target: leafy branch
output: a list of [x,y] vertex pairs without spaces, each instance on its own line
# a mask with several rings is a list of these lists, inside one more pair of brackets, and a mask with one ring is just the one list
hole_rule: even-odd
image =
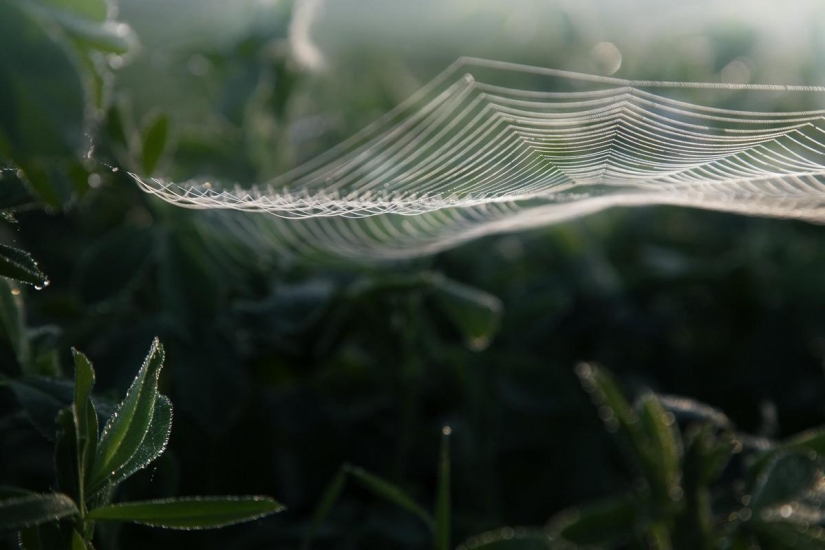
[[[136,472],[151,464],[164,452],[171,431],[172,405],[168,398],[158,392],[158,381],[164,361],[164,347],[155,339],[143,364],[123,399],[100,430],[98,413],[92,395],[96,373],[85,355],[73,349],[75,376],[71,404],[58,410],[56,417],[55,458],[57,492],[45,494],[34,493],[18,488],[0,488],[0,530],[18,530],[20,547],[25,550],[91,550],[96,522],[130,522],[171,529],[200,529],[215,528],[256,519],[282,511],[284,507],[269,497],[256,496],[196,497],[117,503],[112,502],[117,486]],[[37,406],[44,407],[42,396]]]

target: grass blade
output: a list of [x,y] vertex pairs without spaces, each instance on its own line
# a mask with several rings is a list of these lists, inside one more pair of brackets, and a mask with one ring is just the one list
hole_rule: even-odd
[[436,550],[449,550],[451,535],[450,529],[451,513],[451,474],[450,441],[451,429],[446,425],[442,431],[442,440],[438,472],[438,482],[435,506],[435,520],[434,545]]
[[352,475],[361,485],[374,494],[412,513],[420,518],[427,524],[430,529],[434,529],[435,523],[431,515],[419,505],[412,500],[404,491],[397,486],[386,481],[370,473],[359,467],[355,467],[348,465],[344,467],[346,472]]
[[156,527],[187,530],[217,528],[253,520],[285,510],[281,504],[268,497],[249,496],[247,497],[200,497],[132,502],[112,505],[94,509],[88,514],[89,519],[99,521],[124,521],[138,523]]

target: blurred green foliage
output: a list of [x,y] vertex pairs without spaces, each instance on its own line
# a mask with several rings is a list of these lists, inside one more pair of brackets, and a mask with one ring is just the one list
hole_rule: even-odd
[[[407,34],[368,20],[369,32],[320,33],[329,41],[326,73],[303,68],[294,51],[294,22],[289,4],[244,3],[245,11],[206,3],[189,12],[158,2],[125,2],[117,14],[110,3],[12,0],[0,3],[0,258],[0,277],[0,371],[9,390],[0,392],[0,483],[47,493],[55,489],[52,445],[41,436],[55,433],[54,416],[19,408],[25,399],[71,401],[69,347],[86,349],[98,362],[99,412],[130,385],[146,341],[159,334],[170,358],[159,388],[176,404],[176,426],[167,453],[118,487],[120,500],[154,500],[180,494],[275,494],[290,510],[263,523],[201,535],[123,526],[118,548],[300,548],[310,531],[316,548],[425,548],[486,543],[524,549],[566,542],[614,547],[743,548],[758,539],[763,548],[820,547],[818,498],[812,488],[821,478],[819,432],[803,431],[825,423],[825,293],[821,228],[797,222],[754,219],[673,208],[616,210],[530,233],[489,237],[433,258],[401,265],[332,267],[250,253],[230,236],[204,231],[197,214],[162,204],[139,191],[125,171],[254,183],[319,152],[384,112],[459,55],[491,55],[512,23],[467,11],[464,25],[475,33],[447,47],[427,43],[416,56]],[[647,78],[711,80],[735,58],[755,59],[815,84],[822,56],[793,52],[775,62],[755,29],[721,20],[692,37],[663,28],[659,42],[616,42],[628,56],[627,70],[645,68]],[[585,70],[594,31],[555,5],[548,20],[555,32],[534,34],[536,43],[504,50],[509,60]],[[573,369],[582,360],[607,366],[619,382],[586,382],[599,402],[595,412]],[[441,435],[444,424],[450,426],[450,506],[446,505]],[[696,63],[676,41],[699,37],[714,54]],[[374,483],[344,484],[343,464],[358,464]],[[397,506],[400,500],[414,504],[432,523]],[[387,33],[396,41],[385,50],[374,41]],[[785,108],[810,108],[800,97]],[[332,21],[344,9],[329,3]],[[114,548],[114,540],[100,539],[99,548]],[[556,513],[581,505],[577,515]]]

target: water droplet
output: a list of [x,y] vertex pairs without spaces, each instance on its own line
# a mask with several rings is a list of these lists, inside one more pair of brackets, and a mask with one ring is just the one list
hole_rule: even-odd
[[20,289],[16,288],[14,288],[11,290],[11,294],[15,296],[17,296],[21,294],[21,293]]
[[442,429],[442,434],[446,436],[450,435],[451,434],[451,430],[450,426],[444,426]]

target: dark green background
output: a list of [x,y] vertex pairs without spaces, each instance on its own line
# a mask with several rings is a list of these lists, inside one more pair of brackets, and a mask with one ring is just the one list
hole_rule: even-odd
[[[69,348],[75,345],[94,361],[101,390],[121,395],[157,334],[168,348],[162,388],[176,406],[170,449],[158,463],[125,484],[123,492],[135,498],[177,495],[269,493],[289,507],[289,512],[252,524],[209,533],[172,533],[140,527],[123,528],[122,548],[297,548],[319,495],[343,462],[355,463],[398,483],[424,504],[432,502],[441,426],[452,426],[454,543],[478,532],[507,525],[540,525],[560,509],[628,488],[633,481],[572,371],[578,361],[593,360],[614,371],[631,394],[644,388],[696,398],[725,410],[743,431],[777,438],[825,422],[825,249],[825,230],[815,225],[666,207],[618,209],[529,233],[488,237],[440,255],[403,265],[331,267],[261,256],[230,263],[213,235],[196,232],[193,213],[159,203],[140,192],[123,172],[139,164],[129,143],[159,113],[169,117],[172,142],[154,173],[180,179],[205,176],[252,183],[340,141],[400,101],[462,54],[598,73],[589,53],[595,42],[613,41],[625,56],[618,77],[714,80],[729,62],[744,58],[752,65],[751,81],[823,84],[822,8],[803,2],[785,13],[746,2],[681,4],[641,2],[620,9],[619,3],[411,3],[329,2],[316,16],[311,35],[323,57],[323,67],[304,66],[295,51],[294,11],[287,4],[133,1],[121,4],[120,19],[132,25],[142,45],[115,74],[109,120],[96,135],[96,160],[122,167],[118,173],[98,170],[102,183],[61,210],[28,209],[2,228],[1,241],[30,250],[52,281],[46,290],[23,289],[27,318],[38,351],[58,350],[64,371],[70,373]],[[351,485],[320,533],[318,548],[428,548],[428,531],[419,521]],[[504,303],[500,330],[484,351],[469,350],[460,329],[438,307],[431,290],[409,283],[421,272],[435,272],[495,295]],[[47,491],[52,479],[51,448],[20,416],[9,392],[0,393],[0,482]],[[713,53],[699,64],[687,53],[697,37]],[[110,123],[116,111],[126,121],[123,141]],[[4,371],[16,369],[9,349],[0,348]],[[310,119],[322,122],[318,135],[299,131]],[[816,107],[822,99],[805,97],[798,108]],[[14,171],[6,171],[2,185],[14,185]]]

